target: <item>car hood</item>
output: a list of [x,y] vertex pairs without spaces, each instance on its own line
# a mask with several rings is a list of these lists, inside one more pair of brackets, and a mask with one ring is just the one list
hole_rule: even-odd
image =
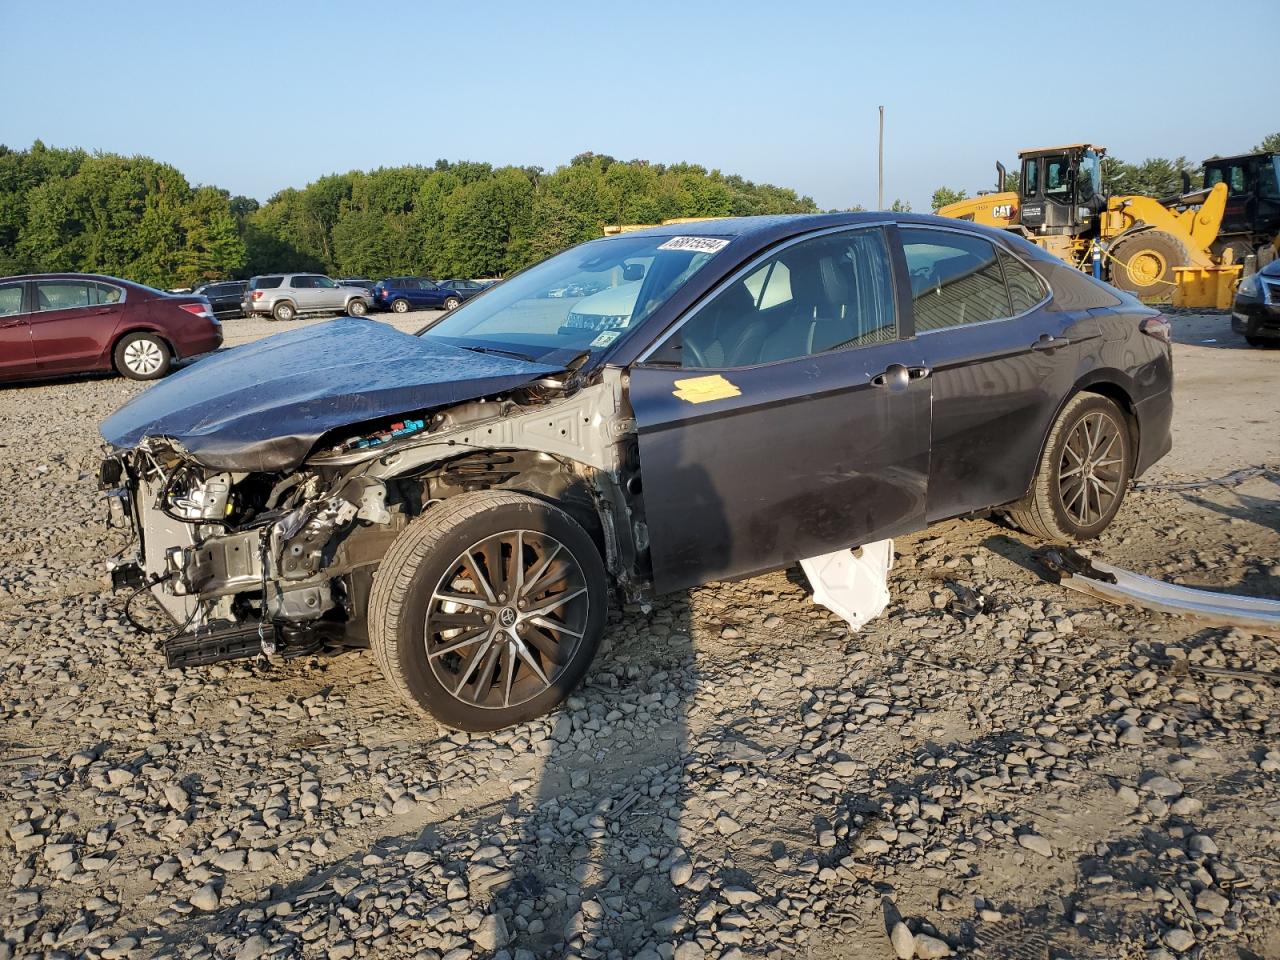
[[344,318],[278,335],[212,355],[158,383],[113,413],[101,425],[102,436],[115,448],[132,448],[148,437],[174,438],[198,462],[218,470],[275,472],[298,467],[324,433],[355,424],[453,404],[509,390],[564,368],[461,349],[433,340],[402,333],[382,322]]

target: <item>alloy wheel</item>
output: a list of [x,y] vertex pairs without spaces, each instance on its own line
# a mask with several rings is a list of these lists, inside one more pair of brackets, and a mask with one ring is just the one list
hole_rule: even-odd
[[1074,426],[1063,449],[1058,471],[1059,493],[1063,509],[1072,520],[1083,527],[1090,527],[1106,516],[1121,494],[1124,475],[1123,446],[1119,432],[1124,428],[1105,412],[1094,411],[1087,414]]
[[162,365],[164,361],[164,354],[162,348],[155,342],[149,339],[138,339],[128,344],[123,353],[124,363],[131,372],[139,376],[148,376],[156,372]]
[[489,709],[503,709],[525,703],[554,685],[581,643],[588,624],[589,602],[587,579],[573,554],[559,540],[544,532],[514,529],[488,537],[467,549],[451,563],[431,597],[424,626],[427,661],[437,680],[457,699],[469,705]]

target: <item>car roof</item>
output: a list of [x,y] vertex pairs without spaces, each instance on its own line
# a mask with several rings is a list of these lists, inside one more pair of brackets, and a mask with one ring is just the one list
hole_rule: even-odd
[[745,240],[756,246],[764,246],[783,238],[825,229],[864,224],[894,223],[901,225],[942,226],[969,231],[1006,240],[1010,234],[1006,231],[952,218],[946,218],[928,214],[859,211],[821,214],[795,214],[724,218],[660,225],[602,237],[596,242],[638,237],[687,236],[724,237]]
[[123,284],[135,286],[146,286],[137,282],[106,275],[83,273],[61,272],[63,273],[42,273],[0,277],[0,282],[12,282],[32,280],[53,279],[93,280],[116,284]]

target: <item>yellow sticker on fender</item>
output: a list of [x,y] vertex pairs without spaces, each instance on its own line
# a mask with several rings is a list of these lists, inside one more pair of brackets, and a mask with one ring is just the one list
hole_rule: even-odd
[[742,395],[740,389],[722,376],[718,374],[674,381],[675,390],[672,395],[692,403],[699,403]]

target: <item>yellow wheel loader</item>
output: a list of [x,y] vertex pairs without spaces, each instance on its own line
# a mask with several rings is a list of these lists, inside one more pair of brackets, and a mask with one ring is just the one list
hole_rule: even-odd
[[1188,307],[1221,305],[1240,269],[1221,268],[1213,248],[1219,234],[1228,195],[1226,185],[1213,186],[1180,210],[1144,195],[1105,196],[1101,182],[1101,161],[1106,149],[1087,143],[1020,152],[1021,174],[1017,191],[1006,190],[1004,169],[1000,164],[997,191],[941,207],[939,215],[1021,232],[1028,240],[1084,270],[1092,270],[1094,256],[1101,257],[1100,275],[1115,286],[1148,300],[1175,300]]

